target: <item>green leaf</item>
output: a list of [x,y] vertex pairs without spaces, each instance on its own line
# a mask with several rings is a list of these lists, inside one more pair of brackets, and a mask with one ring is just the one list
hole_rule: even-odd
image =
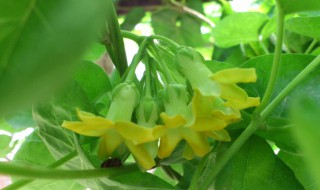
[[85,60],[95,62],[101,58],[106,51],[106,49],[102,44],[98,43],[94,43],[85,54],[83,58]]
[[276,33],[277,25],[277,21],[276,16],[273,16],[263,27],[261,31],[262,40],[263,39],[267,39],[272,33]]
[[23,186],[22,190],[55,190],[59,189],[76,190],[83,190],[88,189],[77,182],[74,180],[58,180],[60,181],[54,180],[55,181],[49,180],[37,180],[25,186]]
[[[47,167],[56,161],[48,150],[41,138],[39,137],[38,130],[36,130],[30,135],[29,135],[18,151],[15,155],[13,162],[20,164],[39,166]],[[23,189],[28,190],[36,189],[51,190],[63,188],[74,190],[79,189],[86,189],[74,180],[58,180],[60,181],[52,180],[34,180],[36,181],[29,182],[23,186]],[[15,182],[19,183],[19,180],[14,180],[14,184]]]
[[[272,141],[282,149],[291,152],[298,152],[296,140],[293,137],[290,132],[290,127],[286,121],[289,116],[289,106],[292,101],[292,92],[284,101],[280,103],[267,119],[267,123],[268,129],[264,131],[260,130],[257,134],[267,139]],[[311,55],[291,54],[282,55],[278,76],[272,99],[277,95],[292,81],[294,77],[298,75],[315,57]],[[243,84],[242,87],[248,92],[250,96],[256,97],[258,96],[262,98],[267,86],[268,81],[270,76],[273,57],[273,54],[262,56],[252,59],[245,63],[244,63],[242,67],[249,68],[255,68],[257,73],[258,78],[257,82],[249,84]],[[303,93],[308,92],[308,96],[313,97],[319,101],[320,87],[319,83],[320,79],[319,71],[314,71],[294,91]],[[285,122],[278,122],[283,121]]]
[[305,1],[297,0],[278,0],[279,4],[283,10],[285,14],[295,13],[296,12],[309,11],[320,10],[320,1],[316,0],[303,0]]
[[[271,99],[274,99],[293,79],[297,75],[316,57],[312,55],[292,54],[285,54],[281,56],[281,60],[278,75],[275,88]],[[258,97],[262,98],[264,94],[270,77],[271,69],[273,58],[273,53],[268,55],[260,56],[252,59],[244,63],[241,67],[246,68],[255,68],[258,78],[256,82],[248,84],[243,84],[242,87],[248,92],[250,96]],[[308,91],[310,96],[317,98],[320,91],[319,82],[319,71],[315,71],[308,76],[308,78],[295,90],[302,92]],[[289,105],[291,98],[291,94],[289,94],[288,98],[284,101],[275,109],[271,115],[271,117],[278,118],[287,118],[288,116]],[[313,89],[311,91],[307,89]]]
[[[29,135],[15,155],[14,159],[14,163],[15,162],[28,165],[47,166],[53,163],[55,160],[51,154],[48,150],[48,149],[45,145],[40,137],[39,138],[38,130],[36,130],[30,135]],[[38,156],[41,155],[43,156]]]
[[[320,163],[319,165],[320,151],[318,147],[320,140],[320,130],[319,126],[320,118],[319,116],[320,112],[320,106],[319,101],[311,96],[305,96],[305,93],[296,93],[298,94],[295,101],[292,105],[291,110],[291,114],[293,122],[296,125],[293,131],[294,135],[296,138],[303,152],[306,157],[305,160],[309,170],[314,179],[320,179]],[[317,189],[320,189],[320,183],[317,183]]]
[[133,30],[136,25],[140,22],[145,15],[145,12],[143,8],[141,7],[134,7],[127,13],[124,21],[120,26],[122,30],[126,30],[129,31]]
[[117,181],[122,184],[127,186],[126,189],[139,189],[143,190],[152,189],[175,189],[172,185],[160,178],[156,176],[149,173],[143,173],[140,171],[136,171],[138,172],[134,172],[117,176],[113,177],[111,177],[111,179]]
[[200,27],[201,29],[201,22],[190,16],[184,13],[180,13],[178,10],[168,8],[164,8],[152,14],[151,23],[155,33],[161,35],[165,36],[177,42],[177,43],[194,47],[203,45],[203,41],[201,32]]
[[213,35],[217,46],[225,48],[244,43],[254,42],[259,40],[259,31],[263,24],[267,22],[269,18],[265,14],[254,12],[245,12],[243,13],[236,13],[228,16],[223,19],[219,22],[217,24],[213,31]]
[[91,62],[86,61],[81,63],[79,67],[76,71],[73,78],[75,79],[82,88],[86,94],[89,99],[91,103],[93,103],[102,95],[106,92],[111,90],[112,88],[111,83],[107,75],[100,66]]
[[311,38],[316,38],[314,39],[320,40],[320,18],[319,16],[317,17],[296,17],[288,19],[285,24],[286,28],[287,29],[291,31]]
[[17,109],[37,101],[45,98],[49,95],[66,80],[69,73],[86,49],[98,36],[105,22],[105,4],[103,0],[86,1],[69,0],[65,1],[61,0],[56,1],[32,0],[23,0],[21,1],[1,1],[0,4],[0,48],[0,101],[1,113]]
[[227,48],[221,48],[217,46],[214,46],[214,51],[212,56],[212,60],[213,59],[217,61],[230,63],[238,66],[244,63],[247,59],[244,52],[243,51],[240,46],[241,45],[236,45],[238,46],[234,46]]
[[11,141],[12,137],[11,139],[11,136],[4,135],[0,134],[0,157],[4,157],[13,149],[9,147],[9,145]]
[[[293,173],[274,153],[270,146],[265,140],[255,136],[250,138],[234,156],[225,167],[223,171],[218,175],[214,183],[214,189],[219,190],[223,189],[226,190],[239,190],[243,189],[250,190],[271,190],[280,189],[285,190],[304,189],[295,177]],[[205,176],[210,174],[210,170],[205,170],[199,181],[199,186],[201,190],[201,183],[206,180]],[[227,145],[222,145],[218,150],[217,158],[218,160],[225,150]],[[215,162],[214,160],[207,164],[209,168],[214,167]]]
[[308,47],[312,41],[312,38],[308,38],[310,37],[300,35],[294,32],[292,32],[288,30],[285,31],[284,40],[284,44],[286,44],[286,47],[292,52],[299,53],[303,53]]
[[319,186],[320,181],[319,178],[316,182],[316,180],[312,178],[305,163],[305,157],[301,155],[293,154],[288,153],[284,151],[280,151],[278,154],[279,158],[289,167],[294,171],[295,175],[297,178],[299,180],[306,190],[317,190]]
[[[63,92],[58,95],[49,103],[39,105],[33,108],[33,113],[34,119],[37,124],[39,128],[39,133],[41,138],[48,148],[51,153],[56,160],[74,151],[75,150],[72,132],[68,130],[61,127],[62,122],[65,120],[69,121],[78,120],[75,111],[78,106],[81,110],[90,111],[90,103],[85,93],[80,86],[74,83],[67,86]],[[79,167],[77,162],[74,162],[71,168],[77,168]]]
[[36,125],[33,119],[32,112],[32,110],[30,109],[23,109],[25,110],[20,110],[6,114],[4,117],[4,118],[8,124],[9,125],[16,131],[20,131],[29,127],[34,128],[36,127]]

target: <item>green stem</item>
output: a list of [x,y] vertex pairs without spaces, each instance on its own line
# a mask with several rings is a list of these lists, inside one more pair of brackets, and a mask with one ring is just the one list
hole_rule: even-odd
[[281,60],[281,56],[283,40],[284,30],[284,20],[285,16],[283,11],[280,5],[277,2],[278,13],[278,17],[277,40],[276,44],[274,57],[273,60],[272,69],[269,81],[264,95],[260,105],[259,106],[255,111],[256,114],[258,114],[267,106],[270,101],[276,81]]
[[314,39],[305,52],[305,54],[310,54],[315,45],[317,44],[318,40],[316,39]]
[[145,66],[146,80],[146,87],[145,87],[146,89],[145,94],[146,92],[145,96],[148,97],[152,97],[151,86],[151,70],[150,66],[149,57],[147,57],[145,62]]
[[19,165],[5,162],[0,162],[0,174],[26,178],[27,179],[53,179],[57,180],[76,179],[83,179],[102,178],[106,177],[115,176],[128,173],[135,171],[137,171],[137,166],[134,164],[119,168],[98,169],[84,170],[72,170],[52,169]]
[[143,36],[139,36],[131,32],[127,31],[121,30],[121,33],[124,38],[127,38],[132,40],[139,44],[144,38],[147,38]]
[[163,36],[157,35],[153,35],[148,38],[152,39],[156,39],[164,42],[169,45],[170,45],[176,49],[180,47],[180,45],[173,41],[168,38],[167,38]]
[[266,119],[272,112],[296,86],[302,81],[313,71],[319,66],[320,62],[320,56],[318,56],[291,81],[276,97],[261,113],[261,116],[262,120]]
[[179,181],[182,177],[180,174],[171,167],[166,165],[161,165],[161,169],[167,174],[167,176],[174,180]]
[[206,181],[205,181],[200,189],[209,189],[215,178],[229,161],[234,155],[242,146],[257,130],[260,125],[260,119],[259,119],[250,123],[249,125],[244,131],[235,141],[222,157],[218,160],[211,174]]
[[185,7],[185,3],[182,2],[180,3],[174,0],[170,0],[171,5],[172,4],[186,13],[195,18],[206,23],[212,28],[216,27],[215,26],[215,23],[213,22],[208,18],[204,15],[197,11],[186,6]]
[[114,57],[113,63],[114,63],[120,74],[121,75],[123,75],[128,66],[127,63],[126,55],[123,38],[121,34],[121,32],[116,13],[114,8],[114,4],[112,0],[108,0],[106,1],[107,5],[106,7],[107,19],[107,24],[108,34],[110,38],[112,45],[113,48],[108,47],[109,45],[110,44],[106,44],[106,46],[109,51],[113,51]]
[[171,84],[175,83],[175,81],[171,74],[171,73],[168,68],[166,64],[166,63],[163,62],[163,58],[162,57],[159,53],[160,51],[155,44],[152,44],[150,49],[152,53],[155,57],[155,58],[161,67],[162,68],[162,72],[167,82]]
[[137,67],[141,59],[146,48],[146,46],[148,42],[148,38],[145,38],[142,42],[137,53],[134,57],[130,65],[130,69],[128,74],[126,78],[126,81],[134,81],[136,67]]
[[[46,168],[56,168],[64,164],[74,158],[77,154],[77,153],[78,152],[74,151],[62,158],[53,163]],[[7,186],[8,187],[3,188],[3,190],[15,190],[24,186],[34,181],[32,180],[22,179],[12,184]]]
[[270,52],[269,51],[265,45],[262,40],[259,40],[259,43],[265,54],[269,54]]

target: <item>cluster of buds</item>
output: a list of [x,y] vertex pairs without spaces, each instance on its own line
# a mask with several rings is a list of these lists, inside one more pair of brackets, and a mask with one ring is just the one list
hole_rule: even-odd
[[[259,105],[259,98],[249,97],[245,91],[236,84],[243,83],[255,82],[257,77],[254,69],[235,68],[227,69],[212,73],[204,63],[203,56],[190,47],[179,47],[174,54],[175,63],[174,67],[186,79],[184,83],[173,80],[160,80],[158,74],[150,69],[150,61],[145,62],[147,77],[140,81],[130,79],[116,86],[113,91],[110,107],[106,116],[97,116],[93,114],[78,110],[79,121],[65,121],[62,126],[82,135],[100,137],[100,141],[97,153],[101,160],[117,156],[116,151],[119,147],[124,145],[131,153],[139,166],[146,170],[155,166],[155,157],[162,159],[170,156],[180,142],[185,141],[183,157],[191,160],[195,155],[201,157],[207,154],[210,150],[209,138],[221,141],[231,141],[229,134],[225,128],[230,124],[241,120],[240,110]],[[160,72],[168,72],[164,65]],[[187,89],[187,82],[192,87]],[[172,75],[172,72],[165,75]],[[132,70],[136,68],[128,67]]]

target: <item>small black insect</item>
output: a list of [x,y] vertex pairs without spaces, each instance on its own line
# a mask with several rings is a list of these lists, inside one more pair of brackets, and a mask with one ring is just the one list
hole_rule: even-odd
[[118,158],[108,158],[108,159],[104,161],[101,165],[101,168],[107,168],[114,167],[118,167],[122,166],[122,163],[120,159]]

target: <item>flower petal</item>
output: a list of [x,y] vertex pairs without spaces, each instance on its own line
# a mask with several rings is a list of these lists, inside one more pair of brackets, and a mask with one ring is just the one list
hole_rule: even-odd
[[246,102],[248,97],[247,93],[241,88],[234,84],[221,84],[221,97],[227,100],[233,101],[236,102]]
[[189,128],[199,132],[215,130],[220,130],[226,127],[227,125],[227,123],[223,120],[212,117],[196,117],[192,125],[188,126],[191,127]]
[[165,124],[166,127],[171,128],[176,128],[182,126],[186,124],[186,119],[182,116],[180,115],[170,116],[165,113],[161,113],[160,115],[162,119]]
[[178,129],[171,129],[162,137],[161,137],[160,141],[160,145],[158,151],[158,156],[160,159],[168,157],[171,154],[178,144],[182,139],[182,137]]
[[130,140],[135,145],[153,141],[158,139],[154,135],[152,128],[143,127],[138,125],[131,122],[121,121],[117,121],[115,124],[115,128],[120,135],[127,140]]
[[208,153],[210,150],[210,146],[208,142],[206,137],[202,134],[189,129],[184,129],[183,132],[183,137],[187,142],[189,144],[193,151],[196,155],[201,157]]
[[75,122],[69,121],[64,121],[62,125],[62,127],[66,128],[75,132],[82,135],[91,136],[100,136],[106,133],[109,129],[113,127],[112,122],[102,121],[104,122],[98,122],[88,123],[76,121]]
[[135,159],[137,163],[145,169],[151,169],[154,165],[155,167],[155,162],[154,160],[145,148],[144,145],[135,145],[131,142],[129,141],[125,141],[125,143],[128,148],[132,154]]
[[241,110],[244,109],[251,107],[255,107],[259,105],[260,103],[260,98],[248,97],[246,102],[237,102],[229,101],[225,103],[227,105],[225,106],[230,106]]
[[208,136],[219,141],[231,141],[231,137],[229,135],[228,131],[227,131],[223,129],[222,130],[216,131],[209,131],[205,133]]
[[107,132],[109,133],[107,133],[101,137],[101,141],[99,147],[98,153],[99,157],[104,159],[111,156],[112,154],[121,143],[123,143],[124,140],[123,139],[114,129],[112,129]]
[[243,68],[230,68],[232,69],[227,69],[219,71],[212,75],[211,79],[218,81],[220,83],[228,84],[243,83],[255,82],[257,80],[257,76],[254,68],[249,68],[247,69]]

